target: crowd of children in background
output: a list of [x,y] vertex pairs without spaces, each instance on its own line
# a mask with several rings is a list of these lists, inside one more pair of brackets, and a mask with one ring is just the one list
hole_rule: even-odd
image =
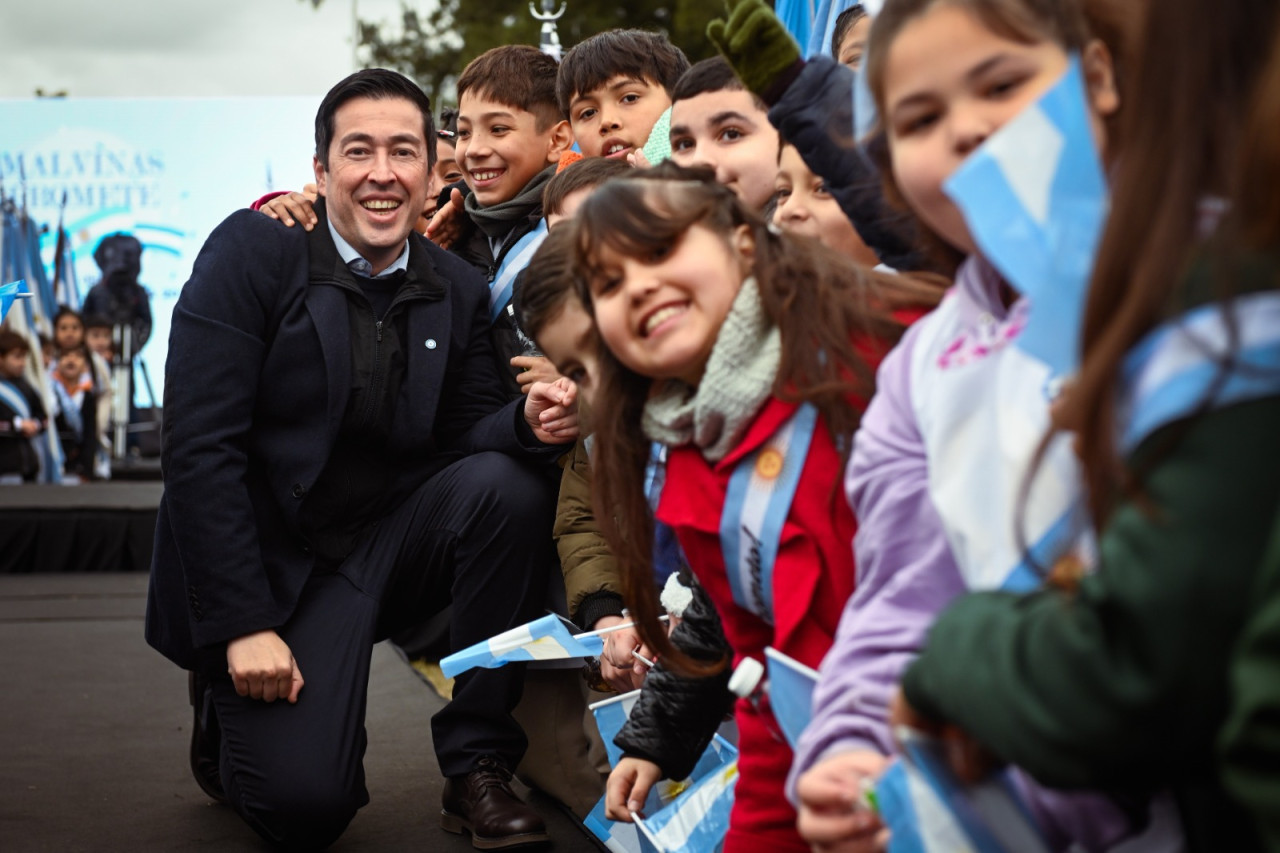
[[[39,334],[40,352],[35,352],[28,338],[7,329],[0,330],[0,381],[5,387],[0,392],[0,484],[34,483],[44,462],[37,448],[47,430],[56,432],[62,458],[62,470],[51,480],[72,484],[110,477],[109,457],[112,396],[113,324],[97,314],[86,317],[68,306],[60,306],[52,320],[52,335]],[[37,370],[44,374],[50,391],[47,400],[30,381]]]
[[[579,385],[588,433],[564,459],[562,479],[528,499],[555,502],[567,615],[585,630],[610,628],[595,687],[641,693],[612,772],[593,763],[573,790],[564,763],[588,764],[587,749],[527,759],[523,774],[582,813],[603,793],[611,819],[629,821],[659,779],[685,777],[727,714],[736,719],[740,773],[725,851],[883,850],[885,829],[863,795],[896,754],[895,724],[942,736],[966,779],[1005,765],[1052,850],[1280,850],[1280,708],[1275,581],[1280,575],[1280,194],[1280,18],[1271,0],[1241,0],[1210,9],[1189,0],[891,0],[841,14],[826,55],[806,59],[764,0],[733,0],[707,33],[723,55],[693,64],[662,34],[614,29],[578,43],[558,62],[528,46],[496,47],[459,74],[457,108],[442,112],[422,232],[482,270],[490,284],[489,327],[513,396],[563,376]],[[1112,202],[1083,312],[1079,366],[1064,382],[1019,344],[1035,306],[1002,271],[946,185],[961,164],[1074,70]],[[71,475],[96,477],[110,390],[98,324],[62,310],[44,358],[55,391],[50,412],[24,381],[26,341],[0,334],[0,477],[31,479],[30,437],[57,428]],[[765,705],[727,691],[730,670],[771,646],[820,671],[812,722],[792,753]],[[254,205],[287,226],[317,227],[313,192],[269,195]],[[527,723],[531,742],[590,741],[577,714]]]

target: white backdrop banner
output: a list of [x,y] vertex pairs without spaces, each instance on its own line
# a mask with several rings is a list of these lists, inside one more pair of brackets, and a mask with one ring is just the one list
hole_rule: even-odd
[[[62,216],[74,254],[80,300],[100,276],[92,255],[102,237],[118,232],[132,233],[143,245],[141,282],[150,292],[155,329],[141,354],[160,400],[171,310],[206,237],[227,216],[272,189],[299,189],[313,178],[314,116],[322,95],[312,97],[137,99],[66,99],[0,100],[0,181],[6,196],[25,206],[33,220],[50,227],[42,246],[50,276],[63,195],[67,200]],[[150,405],[142,388],[135,397],[140,405]]]

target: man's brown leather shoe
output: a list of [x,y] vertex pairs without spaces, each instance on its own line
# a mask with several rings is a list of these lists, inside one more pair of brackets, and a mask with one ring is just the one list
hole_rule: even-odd
[[465,776],[449,778],[446,782],[442,800],[441,826],[444,830],[455,833],[471,832],[473,847],[484,850],[502,849],[549,842],[550,838],[543,820],[536,811],[519,799],[509,785],[511,773],[493,758],[485,757],[479,760],[477,768]]

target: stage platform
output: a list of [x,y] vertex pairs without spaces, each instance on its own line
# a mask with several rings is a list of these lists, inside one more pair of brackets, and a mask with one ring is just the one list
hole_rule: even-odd
[[154,481],[101,481],[72,486],[38,485],[0,486],[0,574],[43,572],[55,573],[148,572],[151,559],[157,511],[164,486]]
[[[186,764],[191,722],[185,674],[147,646],[143,639],[146,575],[117,573],[88,575],[46,574],[0,576],[0,665],[7,676],[0,705],[0,850],[12,853],[43,851],[218,851],[222,853],[265,853],[269,848],[228,809],[211,802],[196,785]],[[467,838],[444,833],[437,824],[443,782],[431,748],[429,719],[444,703],[400,658],[388,643],[374,647],[367,722],[368,744],[365,765],[371,800],[333,849],[334,853],[365,853],[412,850],[460,853],[473,850]],[[553,840],[549,853],[586,853],[600,849],[582,827],[537,793],[530,798],[547,820]]]

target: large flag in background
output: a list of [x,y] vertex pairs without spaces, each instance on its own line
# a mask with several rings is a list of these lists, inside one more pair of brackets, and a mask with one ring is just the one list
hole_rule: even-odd
[[1049,853],[1049,849],[1036,828],[1025,806],[1003,772],[978,785],[965,785],[949,770],[940,741],[903,728],[897,734],[901,747],[901,757],[882,776],[876,787],[876,801],[881,819],[891,832],[889,853]]
[[603,651],[603,637],[591,633],[579,635],[572,634],[558,615],[550,614],[535,621],[509,630],[444,658],[440,663],[443,674],[450,679],[474,667],[497,668],[512,662],[596,656]]
[[812,695],[818,679],[818,672],[771,647],[765,648],[769,686],[769,703],[774,717],[793,750],[812,717]]
[[946,182],[943,189],[960,207],[972,235],[984,255],[1008,281],[1030,300],[1028,320],[1015,345],[1050,366],[1054,379],[1068,376],[1078,369],[1083,308],[1100,236],[1109,210],[1108,191],[1093,138],[1085,81],[1078,57],[1074,57],[1062,79],[1038,101],[987,139]]
[[815,0],[777,0],[774,9],[775,14],[802,49],[808,44],[816,11]]

